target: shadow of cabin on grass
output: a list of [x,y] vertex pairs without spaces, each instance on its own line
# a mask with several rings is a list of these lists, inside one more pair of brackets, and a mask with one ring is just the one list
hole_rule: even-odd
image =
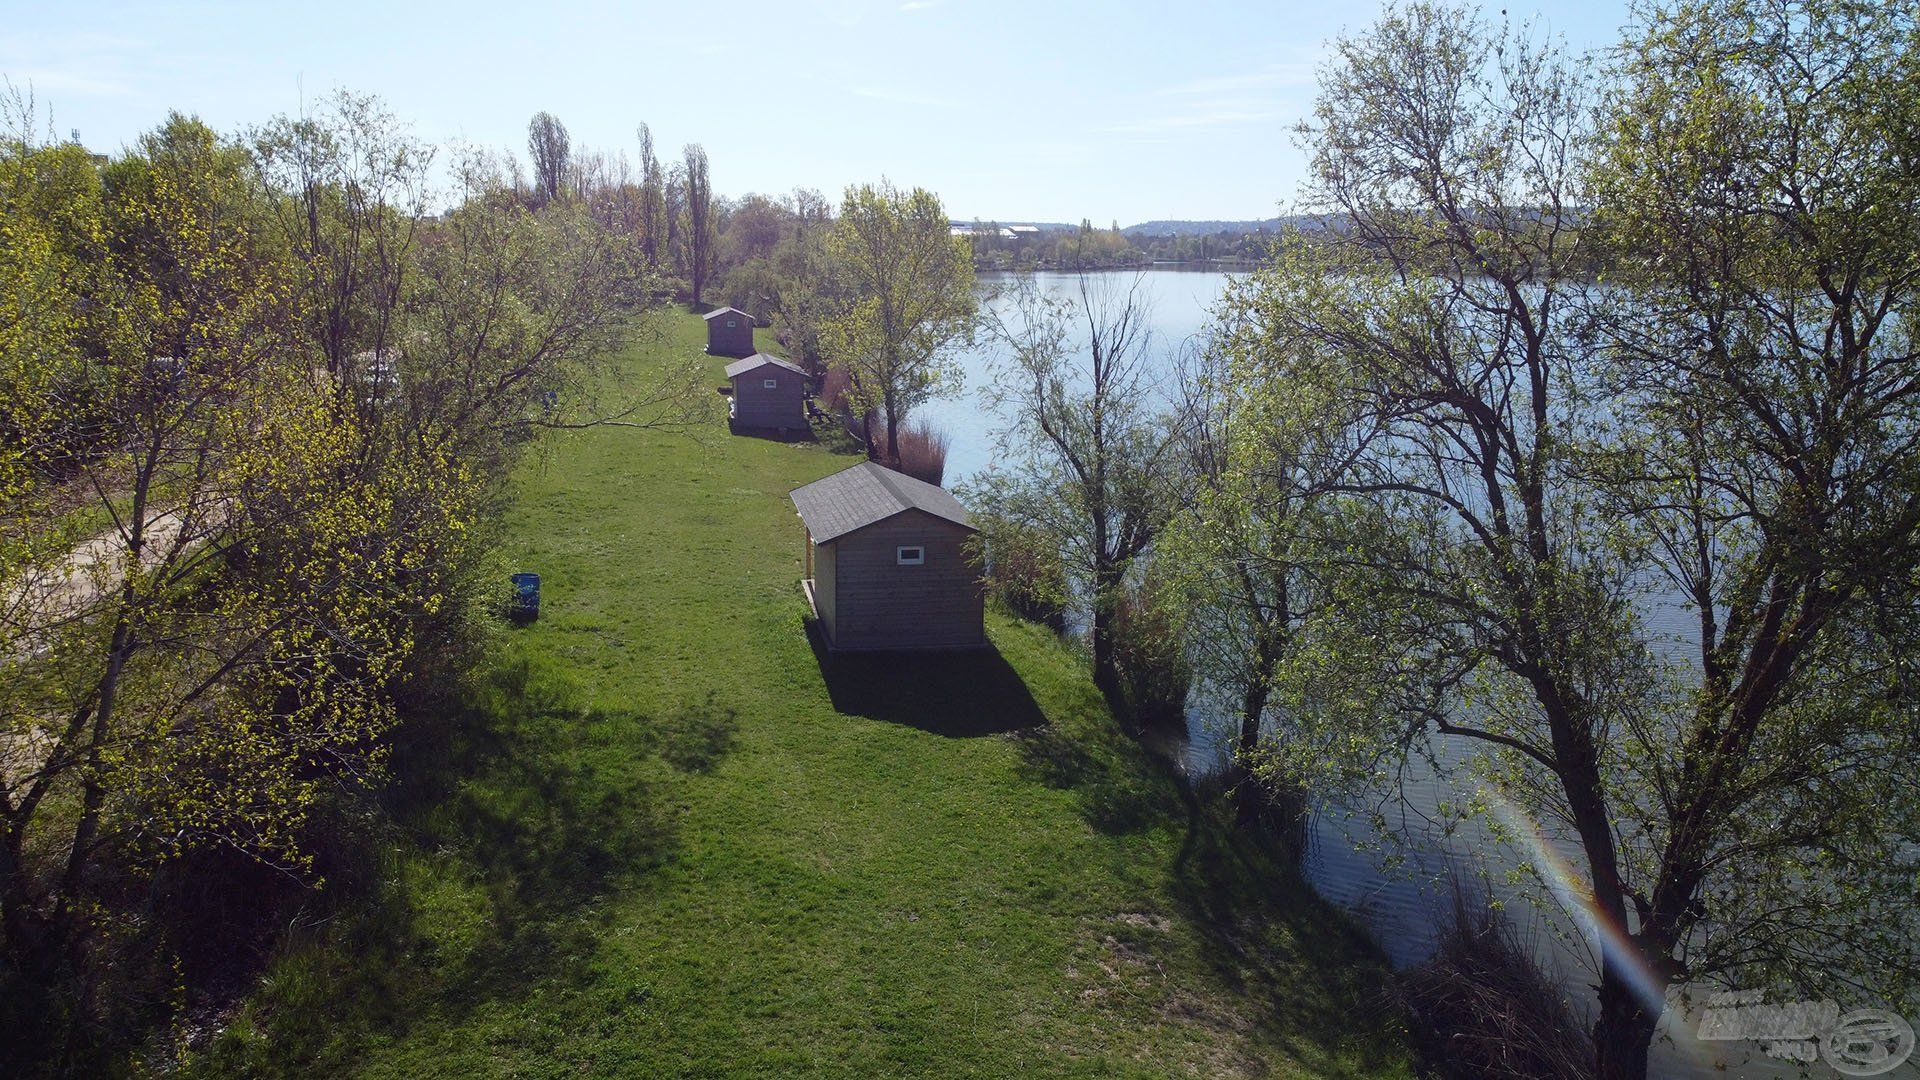
[[946,737],[967,738],[1003,734],[1044,725],[1046,718],[1021,677],[991,643],[982,648],[947,651],[839,652],[827,649],[817,619],[805,618],[805,631],[825,681],[835,712],[909,726]]

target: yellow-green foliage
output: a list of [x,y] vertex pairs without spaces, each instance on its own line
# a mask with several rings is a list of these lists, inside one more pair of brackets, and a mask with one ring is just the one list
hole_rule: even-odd
[[[342,164],[338,124],[366,145],[413,147],[376,103],[342,97],[332,119],[278,123],[272,145],[241,146],[178,114],[105,165],[75,146],[38,145],[25,130],[0,146],[0,769],[0,901],[5,951],[21,971],[43,971],[46,957],[138,938],[128,887],[185,854],[222,847],[314,881],[312,814],[333,792],[379,778],[400,713],[398,694],[473,613],[488,502],[530,417],[581,416],[576,365],[648,290],[617,238],[568,208],[533,214],[488,172],[467,173],[469,201],[425,244],[403,203],[370,201],[356,183],[405,187],[406,169],[370,181],[354,162],[295,186],[275,163]],[[373,283],[339,285],[344,258]]]
[[902,192],[886,183],[849,188],[827,242],[828,256],[845,275],[850,301],[824,324],[822,339],[830,361],[850,374],[855,413],[877,411],[889,424],[888,457],[897,461],[891,429],[914,408],[932,396],[953,388],[959,375],[949,351],[969,332],[975,307],[971,264],[964,244],[950,235],[947,215],[938,198],[924,189]]

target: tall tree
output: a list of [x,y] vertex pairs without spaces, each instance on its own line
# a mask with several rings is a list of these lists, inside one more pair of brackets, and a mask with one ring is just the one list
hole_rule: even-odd
[[794,229],[776,248],[772,257],[773,271],[780,283],[779,302],[773,316],[776,333],[797,359],[817,371],[824,369],[827,358],[823,341],[826,325],[852,302],[845,278],[828,252],[833,205],[812,189],[796,189],[788,202]]
[[667,182],[665,173],[655,151],[653,139],[649,126],[642,122],[637,131],[640,147],[641,185],[638,212],[642,251],[648,267],[657,271],[661,266],[663,257],[669,249],[668,227]]
[[[1789,993],[1845,986],[1884,1003],[1911,1001],[1916,935],[1910,893],[1920,819],[1912,787],[1872,763],[1910,758],[1920,741],[1912,716],[1920,361],[1913,352],[1915,196],[1909,155],[1915,115],[1912,21],[1868,6],[1735,1],[1654,13],[1627,57],[1598,169],[1586,70],[1524,34],[1493,33],[1472,14],[1419,4],[1391,10],[1368,32],[1339,44],[1311,131],[1313,195],[1348,228],[1315,244],[1293,239],[1257,281],[1258,310],[1277,340],[1342,358],[1319,385],[1347,396],[1367,430],[1318,560],[1330,596],[1288,676],[1303,753],[1388,746],[1463,765],[1504,810],[1503,828],[1580,853],[1560,881],[1597,949],[1596,1071],[1607,1078],[1645,1076],[1649,1044],[1675,984],[1775,984]],[[1648,614],[1660,605],[1690,606],[1699,621],[1694,663],[1668,664]],[[1584,284],[1603,228],[1622,273],[1603,290]]]
[[689,276],[693,303],[698,306],[713,267],[714,249],[718,231],[715,219],[707,154],[699,144],[688,144],[683,151],[685,205],[687,218],[686,237]]
[[559,199],[568,172],[570,153],[570,138],[566,127],[550,113],[542,110],[531,119],[528,130],[528,148],[533,167],[536,197],[543,204]]
[[[1295,718],[1301,753],[1315,750],[1314,726],[1366,732],[1407,755],[1445,742],[1535,821],[1570,822],[1596,924],[1624,928],[1630,903],[1616,827],[1610,739],[1634,687],[1626,578],[1578,469],[1577,451],[1592,440],[1597,407],[1582,398],[1579,330],[1580,174],[1590,119],[1584,69],[1520,33],[1507,38],[1467,11],[1417,3],[1389,9],[1370,29],[1336,44],[1309,130],[1309,205],[1347,223],[1337,237],[1287,239],[1249,297],[1281,357],[1316,350],[1339,357],[1329,389],[1352,398],[1351,415],[1377,432],[1337,491],[1346,495],[1345,524],[1322,556],[1332,594],[1302,653],[1319,661],[1286,694],[1317,705],[1317,713]],[[1643,985],[1639,956],[1609,948],[1599,976],[1608,996]],[[1284,367],[1259,382],[1272,395],[1291,393]]]
[[1122,682],[1117,656],[1116,618],[1132,566],[1150,547],[1177,506],[1179,454],[1169,415],[1154,405],[1149,314],[1138,275],[1125,286],[1083,274],[1073,299],[1045,295],[1031,280],[1023,281],[1006,315],[994,318],[993,331],[1003,350],[988,398],[1011,425],[999,436],[1006,468],[995,470],[971,492],[989,524],[987,542],[991,551],[996,523],[1049,538],[1064,561],[1075,596],[1089,607],[1094,676],[1102,691],[1117,700]]
[[[1640,562],[1695,615],[1691,673],[1622,735],[1642,787],[1661,793],[1656,810],[1632,821],[1631,946],[1655,974],[1910,1007],[1919,999],[1914,893],[1920,797],[1875,763],[1913,759],[1920,530],[1920,124],[1920,31],[1911,8],[1814,0],[1722,0],[1646,8],[1622,55],[1595,178],[1596,198],[1632,303],[1610,311],[1599,332],[1625,417],[1604,509],[1633,523]],[[1660,1004],[1603,988],[1598,1038],[1607,1075],[1639,1075]]]
[[1296,631],[1326,599],[1316,569],[1316,544],[1326,534],[1325,518],[1337,513],[1335,490],[1370,439],[1335,371],[1342,358],[1276,332],[1262,315],[1260,281],[1242,278],[1230,282],[1207,341],[1181,362],[1177,428],[1186,478],[1177,512],[1155,546],[1155,561],[1178,587],[1186,603],[1190,654],[1205,684],[1239,707],[1233,739],[1235,803],[1241,825],[1256,823],[1279,786],[1296,793],[1300,782],[1284,774],[1287,762],[1269,758],[1269,730],[1286,722],[1290,709],[1277,698],[1284,667],[1296,654]]
[[685,241],[687,229],[687,180],[684,162],[675,162],[666,174],[662,191],[665,216],[664,254],[671,270],[676,274],[685,274],[688,269],[688,253]]
[[425,207],[427,174],[434,152],[417,141],[377,98],[340,91],[325,99],[317,110],[295,117],[279,116],[250,133],[251,148],[261,183],[269,190],[276,223],[303,273],[307,335],[323,357],[332,382],[343,401],[366,400],[365,382],[373,373],[355,357],[387,358],[394,348],[405,276],[405,256]]
[[855,414],[878,413],[886,427],[884,448],[868,439],[869,453],[897,466],[899,425],[910,411],[959,378],[951,362],[953,349],[970,335],[976,310],[971,263],[963,244],[951,236],[946,213],[937,196],[923,188],[901,191],[885,180],[880,184],[849,187],[828,238],[827,253],[851,301],[823,326],[823,341],[832,363],[849,373]]

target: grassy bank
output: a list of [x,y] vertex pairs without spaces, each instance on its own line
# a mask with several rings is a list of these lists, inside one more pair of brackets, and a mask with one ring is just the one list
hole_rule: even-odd
[[[294,937],[242,1014],[193,1064],[198,1071],[418,1076],[712,1075],[795,1072],[840,1075],[1404,1075],[1402,1041],[1374,1005],[1383,966],[1290,872],[1232,843],[1110,720],[1079,659],[1040,628],[992,617],[993,650],[975,656],[822,660],[803,629],[801,533],[786,491],[851,463],[818,447],[727,436],[719,398],[699,440],[617,428],[563,434],[523,468],[511,523],[511,565],[544,574],[544,617],[503,637],[497,668],[459,715],[413,728],[395,763],[392,840],[362,885],[369,895]],[[699,350],[700,320],[675,315],[663,337],[622,357],[636,379],[669,350]]]

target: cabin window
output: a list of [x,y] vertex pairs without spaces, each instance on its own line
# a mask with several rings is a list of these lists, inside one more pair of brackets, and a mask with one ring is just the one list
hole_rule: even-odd
[[774,378],[768,378],[763,380],[763,388],[768,389],[776,389],[778,386],[778,381]]
[[726,328],[735,328],[737,325],[737,321],[730,319],[726,323]]
[[924,547],[918,546],[905,546],[897,548],[897,565],[923,565],[925,554]]

